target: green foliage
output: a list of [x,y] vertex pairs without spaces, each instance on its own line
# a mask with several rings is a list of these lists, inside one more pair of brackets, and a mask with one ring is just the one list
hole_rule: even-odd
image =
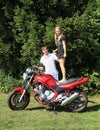
[[88,91],[88,93],[93,95],[96,94],[100,94],[100,74],[97,72],[94,71],[90,74],[86,73],[88,74],[85,75],[89,77],[89,82],[87,87],[88,87],[87,93]]
[[22,85],[22,81],[20,80],[15,79],[10,76],[5,76],[5,72],[4,74],[0,69],[0,91],[6,93],[8,93],[10,91],[14,88],[18,86],[21,86]]
[[10,92],[13,88],[21,86],[22,83],[20,83],[22,82],[11,77],[5,77],[3,80],[3,82],[1,88],[0,87],[1,92],[6,93]]

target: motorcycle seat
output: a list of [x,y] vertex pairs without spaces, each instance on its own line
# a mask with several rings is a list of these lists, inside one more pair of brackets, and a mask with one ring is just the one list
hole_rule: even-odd
[[78,77],[76,78],[71,78],[69,79],[65,82],[59,82],[58,80],[58,83],[56,84],[61,85],[67,84],[78,81],[80,78]]

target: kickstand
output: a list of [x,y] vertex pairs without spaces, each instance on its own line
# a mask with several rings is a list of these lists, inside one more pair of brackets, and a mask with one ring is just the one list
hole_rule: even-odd
[[56,105],[54,105],[54,113],[57,114],[58,114],[56,110]]

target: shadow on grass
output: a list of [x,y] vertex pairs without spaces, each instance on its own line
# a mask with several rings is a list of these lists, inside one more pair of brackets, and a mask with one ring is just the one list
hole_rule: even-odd
[[[88,111],[88,112],[97,111],[100,110],[100,104],[97,104],[96,102],[90,100],[88,102],[94,104],[90,106],[87,106],[86,111]],[[95,104],[95,105],[94,105]]]
[[32,108],[28,108],[24,110],[31,110],[29,111],[36,110],[41,110],[46,108],[44,107],[36,107]]
[[[87,101],[94,104],[96,104],[96,105],[87,106],[87,108],[83,111],[81,112],[89,112],[98,111],[100,108],[100,104],[97,104],[96,103],[92,101]],[[36,107],[25,109],[27,110],[31,110],[29,111],[35,110],[39,110],[46,109],[48,111],[54,111],[54,107],[53,107],[39,106],[37,107]],[[57,106],[55,110],[55,111],[60,112],[70,112],[70,110],[66,107],[61,106]]]
[[87,107],[86,111],[90,112],[94,111],[98,111],[100,108],[100,104],[96,105]]
[[29,111],[36,110],[40,110],[44,109],[48,111],[55,111],[60,112],[65,112],[63,111],[68,112],[69,111],[68,108],[66,108],[62,106],[58,106],[54,109],[56,110],[53,109],[55,108],[50,106],[49,108],[49,106],[45,107],[47,106],[40,107],[42,106],[39,107],[29,108],[25,110],[31,110]]

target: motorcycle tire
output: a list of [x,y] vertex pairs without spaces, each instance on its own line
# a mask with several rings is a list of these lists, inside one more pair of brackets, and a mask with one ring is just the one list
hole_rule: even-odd
[[70,111],[75,112],[80,112],[84,110],[87,106],[88,102],[88,98],[86,94],[86,93],[79,89],[74,89],[76,90],[72,90],[69,95],[69,96],[76,92],[76,93],[80,94],[79,95],[76,99],[71,102],[72,103],[67,104],[67,107]]
[[8,105],[10,109],[15,110],[21,110],[25,109],[28,105],[30,101],[30,95],[29,94],[25,94],[22,99],[21,102],[18,102],[21,96],[22,95],[18,92],[13,91],[9,94],[8,99]]

